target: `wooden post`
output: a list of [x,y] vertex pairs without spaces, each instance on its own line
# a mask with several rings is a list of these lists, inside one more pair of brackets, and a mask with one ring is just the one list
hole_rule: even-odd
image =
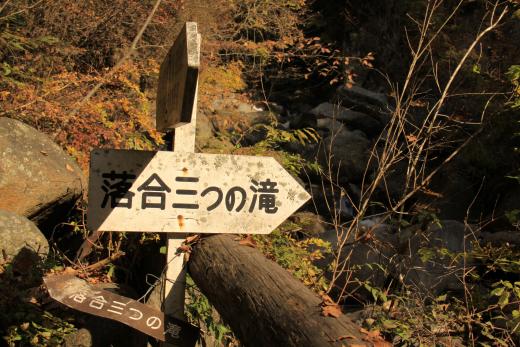
[[[185,320],[184,310],[185,292],[185,278],[186,274],[184,257],[183,253],[178,253],[178,249],[188,234],[171,233],[167,235],[167,256],[166,271],[164,287],[164,312],[176,318]],[[172,142],[173,148],[170,150],[181,152],[195,152],[195,146],[196,121],[197,105],[198,79],[195,77],[194,86],[194,90],[192,102],[187,103],[192,106],[190,122],[179,126],[174,130],[174,139]],[[187,55],[192,54],[191,60],[196,62],[197,67],[200,57],[200,49],[201,35],[197,34],[195,43],[196,47],[196,52],[191,52],[188,48]],[[189,26],[194,27],[196,32],[196,23],[187,23],[186,28]],[[188,42],[185,44],[189,47],[193,46],[194,42]],[[187,40],[193,39],[187,36]],[[170,65],[172,62],[164,62]],[[196,55],[195,59],[193,55]]]
[[[173,316],[179,319],[185,319],[184,314],[184,306],[185,274],[186,276],[184,257],[182,253],[178,254],[177,251],[188,234],[170,233],[167,236],[167,259],[166,278],[164,298],[164,307],[165,313]],[[191,118],[191,122],[185,125],[180,126],[174,130],[174,136],[173,151],[194,152],[195,147],[195,143],[197,92],[196,88],[194,103]]]

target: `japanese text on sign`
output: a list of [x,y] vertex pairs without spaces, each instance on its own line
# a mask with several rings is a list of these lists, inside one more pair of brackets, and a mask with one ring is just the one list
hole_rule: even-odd
[[94,292],[92,297],[88,297],[88,293],[84,291],[79,291],[67,297],[75,302],[81,304],[85,303],[89,307],[97,310],[101,310],[118,315],[125,316],[130,320],[141,321],[145,322],[146,326],[153,330],[159,329],[162,325],[162,318],[153,315],[146,317],[138,308],[132,307],[132,302],[136,302],[133,300],[127,300],[127,302],[123,302],[107,299],[104,298],[101,291]]
[[[207,187],[199,193],[196,189],[190,189],[189,184],[199,182],[199,177],[175,177],[176,187],[181,189],[172,190],[157,173],[152,173],[146,181],[138,187],[137,191],[141,193],[139,199],[141,209],[155,209],[166,210],[167,194],[195,197],[213,196],[212,202],[206,207],[206,211],[212,211],[223,205],[228,212],[240,212],[248,205],[247,212],[252,213],[256,208],[268,214],[275,214],[278,210],[276,204],[277,182],[273,182],[269,178],[264,181],[251,180],[249,190],[239,186],[234,186],[226,190],[218,186],[211,186]],[[112,172],[101,174],[104,179],[101,189],[105,194],[101,203],[101,208],[132,208],[134,201],[135,193],[128,191],[137,175],[131,173],[110,171]],[[180,203],[174,201],[169,207],[180,209],[200,209],[196,199],[192,201]]]
[[71,275],[53,275],[43,278],[51,297],[65,305],[83,312],[119,321],[158,339],[164,341],[173,341],[190,339],[195,340],[198,333],[198,328],[178,320],[135,300],[112,293],[105,290],[96,289],[89,285],[84,281]]
[[89,186],[88,227],[93,230],[112,231],[183,232],[194,229],[199,233],[269,233],[294,212],[309,198],[309,194],[273,158],[178,152],[154,152],[119,150],[94,150],[91,155],[91,164]]

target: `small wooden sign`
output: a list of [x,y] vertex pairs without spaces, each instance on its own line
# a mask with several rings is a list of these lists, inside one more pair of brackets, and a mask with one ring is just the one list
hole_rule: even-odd
[[106,290],[97,289],[89,285],[84,281],[72,275],[63,274],[46,276],[44,282],[51,298],[69,307],[83,312],[118,321],[138,330],[161,341],[165,341],[179,346],[194,345],[199,335],[199,329],[192,325],[174,318],[167,316],[163,313],[135,300],[115,294]]
[[165,131],[190,122],[196,93],[199,67],[200,57],[200,36],[197,31],[197,23],[193,22],[187,22],[181,31],[174,44],[161,65],[160,71],[156,105],[156,127],[158,131]]
[[91,165],[89,179],[88,227],[92,230],[114,231],[169,232],[175,233],[193,231],[200,233],[245,233],[268,234],[306,202],[311,197],[306,191],[274,158],[250,156],[161,151],[155,152],[124,150],[94,150],[91,154]]

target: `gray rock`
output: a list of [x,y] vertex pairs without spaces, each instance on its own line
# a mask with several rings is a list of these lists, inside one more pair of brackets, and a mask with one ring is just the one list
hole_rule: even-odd
[[[419,198],[420,203],[426,203],[433,209],[440,211],[436,214],[440,219],[451,220],[463,220],[466,216],[468,212],[468,208],[475,203],[475,196],[480,196],[479,192],[481,188],[481,180],[475,178],[469,174],[471,167],[466,166],[458,162],[456,157],[454,162],[447,165],[435,176],[429,188],[433,191],[439,193],[442,198],[433,198],[427,195]],[[476,208],[470,210],[470,214],[480,209]],[[514,208],[512,204],[509,208]],[[494,212],[498,214],[500,210]],[[518,199],[518,195],[514,198]]]
[[294,113],[288,112],[289,126],[290,128],[294,129],[298,129],[307,127],[311,127],[315,128],[317,125],[317,121],[315,116],[309,113],[302,113],[298,112]]
[[[424,232],[413,227],[403,231],[400,236],[400,250],[404,257],[401,266],[401,274],[406,284],[413,285],[428,294],[437,295],[448,290],[461,291],[465,288],[460,280],[464,270],[464,259],[460,253],[472,251],[471,239],[471,233],[463,223],[453,220],[441,220],[441,226],[434,223],[430,224]],[[470,258],[466,257],[466,266],[473,266]]]
[[339,178],[342,183],[354,181],[355,182],[361,181],[365,172],[370,154],[370,143],[364,133],[358,130],[352,131],[343,129],[336,134],[329,135],[322,141],[322,145],[318,156],[319,162],[324,168],[329,167],[329,161],[331,162],[334,172],[335,177],[338,169],[339,171]]
[[342,86],[338,88],[337,92],[340,97],[346,97],[351,101],[355,101],[363,103],[367,103],[379,106],[384,107],[388,104],[388,98],[383,94],[374,92],[361,87],[356,85],[350,87]]
[[252,113],[262,111],[264,111],[263,107],[257,107],[257,106],[246,103],[241,103],[243,102],[237,104],[237,111],[243,113]]
[[322,129],[327,129],[330,134],[335,134],[342,130],[346,129],[344,125],[340,122],[334,119],[328,118],[321,118],[317,119],[316,124],[317,128]]
[[301,232],[306,235],[313,236],[325,232],[328,226],[324,219],[320,215],[310,212],[303,211],[301,212],[297,212],[290,216],[288,220],[296,224],[301,228]]
[[[369,301],[373,299],[372,294],[365,289],[363,284],[368,283],[372,286],[382,288],[387,278],[392,272],[392,267],[394,262],[393,258],[397,256],[398,242],[398,238],[393,229],[388,225],[370,220],[364,220],[359,223],[357,229],[351,231],[349,235],[342,235],[339,239],[335,229],[327,231],[321,235],[322,239],[331,243],[333,250],[341,248],[340,264],[346,263],[345,269],[339,276],[335,284],[335,288],[340,290],[347,285],[346,293],[350,293],[358,299],[365,301]],[[316,264],[319,267],[327,266],[333,259],[325,259],[320,261]],[[326,275],[332,277],[331,272]]]
[[203,148],[207,146],[210,140],[210,139],[214,137],[213,128],[211,120],[204,113],[200,112],[197,116],[196,125],[196,135],[195,139],[197,148]]
[[207,143],[205,144],[203,148],[203,152],[208,153],[223,154],[227,154],[231,152],[235,147],[228,139],[224,138],[221,138],[213,137],[208,139]]
[[374,136],[380,133],[383,128],[383,124],[373,117],[361,112],[355,111],[339,105],[326,102],[317,106],[311,110],[311,113],[318,117],[318,125],[323,118],[330,119],[343,122],[347,127],[349,129],[358,129],[370,136]]
[[334,217],[334,209],[338,207],[340,202],[341,194],[341,190],[334,187],[329,184],[313,184],[311,183],[309,187],[312,198],[313,205],[314,205],[318,214],[330,218]]
[[0,210],[0,251],[4,251],[11,260],[20,254],[21,250],[25,248],[34,254],[37,254],[43,258],[47,256],[49,251],[49,245],[47,240],[33,222],[24,217],[8,211]]
[[[244,114],[245,113],[252,113],[266,111],[267,107],[265,106],[256,106],[256,105],[241,101],[233,97],[229,97],[227,98],[217,99],[213,101],[211,107],[214,113],[231,112],[236,112]],[[275,107],[271,111],[276,112]]]
[[263,124],[270,124],[272,123],[278,119],[278,115],[272,112],[268,111],[260,111],[256,112],[252,112],[245,115],[243,116],[247,116],[250,120],[250,125]]
[[385,175],[385,179],[380,182],[379,188],[387,194],[392,197],[400,198],[405,194],[405,190],[406,176],[408,165],[408,160],[401,160],[393,165],[386,171]]
[[216,133],[237,133],[237,134],[246,132],[256,125],[263,124],[269,124],[278,119],[276,115],[268,111],[261,111],[244,114],[236,111],[219,111],[209,117]]
[[280,115],[285,113],[285,109],[282,105],[272,102],[263,102],[262,104],[262,108],[266,110],[268,110],[276,114]]
[[5,118],[0,118],[0,197],[0,208],[25,216],[39,223],[44,222],[56,214],[63,214],[63,208],[72,206],[78,197],[82,194],[83,182],[81,170],[75,162],[63,152],[61,148],[48,137],[35,129],[16,120]]
[[64,342],[64,347],[89,347],[93,346],[93,340],[90,331],[84,328],[82,328],[77,331],[65,337]]

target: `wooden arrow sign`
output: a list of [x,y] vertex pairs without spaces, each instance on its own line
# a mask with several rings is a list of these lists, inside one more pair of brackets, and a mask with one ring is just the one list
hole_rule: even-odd
[[160,340],[183,346],[194,346],[199,335],[199,329],[192,325],[174,318],[167,316],[162,312],[135,300],[115,294],[109,291],[92,287],[82,280],[72,275],[62,274],[44,276],[44,282],[51,297],[64,305],[83,312],[118,321]]
[[91,230],[112,231],[168,232],[227,233],[252,233],[265,234],[269,233],[306,202],[311,197],[305,190],[274,158],[260,157],[178,152],[154,152],[119,150],[94,150],[91,155],[91,163],[89,189],[88,226]]

